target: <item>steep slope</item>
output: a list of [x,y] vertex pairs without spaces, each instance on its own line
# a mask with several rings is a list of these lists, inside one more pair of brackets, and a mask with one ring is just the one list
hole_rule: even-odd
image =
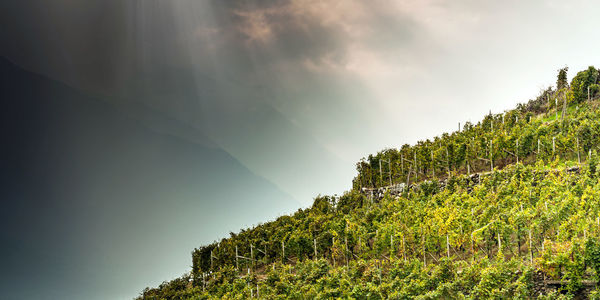
[[[113,299],[128,298],[146,284],[181,273],[187,266],[189,249],[235,230],[295,209],[299,204],[266,180],[255,175],[228,154],[196,135],[196,143],[168,134],[169,130],[160,133],[145,127],[143,117],[133,120],[106,104],[59,83],[22,70],[2,58],[0,62],[0,136],[2,140],[0,170],[0,193],[3,206],[0,210],[1,270],[0,298],[13,299]],[[169,127],[171,131],[183,132]]]
[[[267,299],[312,299],[319,298],[392,299],[444,299],[535,298],[541,295],[550,299],[559,298],[558,291],[572,295],[585,295],[596,285],[600,229],[597,220],[600,209],[598,174],[588,168],[550,171],[545,168],[518,164],[473,181],[467,176],[453,177],[443,187],[435,183],[424,183],[395,197],[388,195],[381,199],[372,201],[355,192],[336,198],[325,197],[317,199],[311,208],[260,226],[220,242],[197,249],[194,253],[194,268],[191,275],[162,285],[158,289],[145,291],[144,299],[195,298],[248,298],[258,294]],[[254,262],[241,258],[250,256],[258,260]],[[266,249],[266,255],[255,249]],[[249,245],[255,245],[253,254]]]
[[[352,190],[340,197],[318,197],[312,207],[255,227],[194,250],[192,271],[178,279],[161,284],[158,288],[144,290],[140,298],[151,299],[186,298],[243,298],[254,297],[283,299],[342,298],[371,299],[459,299],[518,298],[565,299],[589,297],[596,299],[600,292],[596,287],[600,277],[600,189],[597,152],[600,147],[600,111],[598,70],[591,68],[576,74],[570,85],[555,91],[550,88],[535,99],[503,114],[489,115],[477,124],[466,124],[463,130],[397,149],[386,149],[359,162]],[[587,86],[591,92],[584,97]]]

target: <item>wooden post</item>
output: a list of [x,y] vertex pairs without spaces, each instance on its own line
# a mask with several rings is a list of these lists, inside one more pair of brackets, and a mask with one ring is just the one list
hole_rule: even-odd
[[544,252],[544,247],[545,237],[543,237],[541,247],[541,251]]
[[434,157],[433,150],[432,148],[430,152],[431,154],[431,162],[432,176],[432,180],[435,176],[435,168]]
[[389,173],[389,181],[391,187],[392,184],[392,174],[391,159],[388,159]]
[[348,255],[348,251],[347,236],[344,237],[345,245],[345,250],[344,254],[346,262],[346,266],[348,266],[349,262]]
[[558,101],[556,96],[555,98],[555,117],[557,120],[558,116]]
[[390,257],[392,256],[393,250],[393,231],[392,234],[390,236]]
[[446,239],[447,257],[450,258],[450,250],[449,241],[449,237],[447,233]]
[[446,158],[447,168],[448,176],[450,176],[450,165],[449,156],[448,149],[449,148],[445,147],[446,153]]
[[553,137],[552,139],[552,143],[553,151],[552,149],[553,153],[553,157],[555,154],[555,141],[556,137]]
[[403,154],[401,154],[401,172],[403,175],[404,171],[404,161]]
[[517,165],[519,162],[519,157],[518,153],[519,147],[519,139],[517,139],[516,142],[516,146],[515,153],[517,161]]
[[[581,164],[580,156],[579,147],[579,140],[577,136],[576,141],[577,153],[578,163]],[[589,90],[589,87],[588,88]]]
[[380,177],[382,185],[383,187],[383,179],[382,172],[381,157],[379,160],[379,167]]
[[[335,267],[335,255],[333,254],[333,250],[332,252],[332,262],[334,269]],[[332,237],[332,251],[333,249],[335,240],[335,237]]]
[[414,151],[414,166],[415,178],[415,182],[418,181],[417,164],[416,149]]
[[530,228],[529,231],[529,244],[530,260],[530,264],[533,265],[533,254],[532,237],[532,233]]
[[210,256],[210,267],[212,271],[213,269],[213,252],[211,249]]
[[285,262],[285,243],[286,242],[282,241],[282,258],[284,264]]
[[493,141],[494,140],[490,139],[490,169],[491,167],[490,171],[493,172],[494,167],[493,166]]
[[500,255],[501,251],[501,240],[499,232],[497,233],[498,245],[498,252]]
[[405,244],[404,233],[402,236],[402,247],[403,257],[404,261],[406,261],[405,248]]
[[251,266],[254,267],[255,263],[253,247],[253,244],[250,244],[251,256]]
[[236,270],[239,270],[238,254],[238,248],[236,245],[235,249],[236,261]]
[[425,237],[423,233],[422,236],[422,242],[423,260],[424,266],[426,266],[426,260],[425,243]]
[[473,237],[474,232],[474,230],[471,235],[471,248],[472,260],[474,263],[475,259],[474,242],[474,235]]
[[[563,96],[563,111],[561,117],[561,126],[563,121],[564,122],[566,111],[566,93],[564,93]],[[562,126],[561,127],[562,129]]]

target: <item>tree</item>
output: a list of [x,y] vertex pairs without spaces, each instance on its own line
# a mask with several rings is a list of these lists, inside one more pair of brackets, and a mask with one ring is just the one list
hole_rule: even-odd
[[567,75],[568,67],[563,67],[565,68],[560,69],[557,77],[557,90],[560,90],[568,87]]
[[591,88],[591,85],[595,84],[598,78],[598,71],[593,66],[589,66],[587,70],[582,71],[578,72],[576,76],[572,79],[571,83],[571,87],[573,94],[574,102],[579,103],[586,100],[588,95],[588,86],[591,90],[590,93],[596,90]]

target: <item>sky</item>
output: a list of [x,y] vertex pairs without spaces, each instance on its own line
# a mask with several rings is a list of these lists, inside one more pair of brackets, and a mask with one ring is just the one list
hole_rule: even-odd
[[[350,188],[356,162],[361,158],[386,148],[398,147],[454,130],[466,121],[477,122],[489,111],[499,113],[537,96],[542,89],[555,84],[558,69],[569,66],[569,77],[591,65],[598,65],[598,36],[600,4],[594,1],[446,1],[424,0],[391,1],[277,0],[258,1],[178,0],[88,0],[21,0],[0,2],[0,55],[22,68],[44,76],[103,101],[152,130],[223,151],[244,168],[292,201],[296,207],[308,207],[317,194],[339,194]],[[200,199],[196,207],[200,216],[205,216],[219,199]],[[221,236],[206,234],[193,242],[206,243]],[[245,226],[262,221],[257,216],[235,226]],[[157,284],[165,274],[157,274],[147,284]],[[285,212],[274,208],[269,211],[272,217]],[[186,262],[183,255],[171,259]],[[176,269],[166,276],[177,276]]]

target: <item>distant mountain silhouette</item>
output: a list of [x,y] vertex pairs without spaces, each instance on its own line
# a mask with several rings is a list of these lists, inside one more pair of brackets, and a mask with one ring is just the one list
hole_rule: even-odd
[[164,279],[177,276],[189,268],[189,253],[193,248],[238,229],[294,210],[299,204],[271,183],[253,173],[194,129],[133,106],[125,113],[105,103],[60,83],[23,70],[0,57],[0,157],[0,228],[2,279],[0,286],[0,299],[84,299],[129,298],[144,287]]

